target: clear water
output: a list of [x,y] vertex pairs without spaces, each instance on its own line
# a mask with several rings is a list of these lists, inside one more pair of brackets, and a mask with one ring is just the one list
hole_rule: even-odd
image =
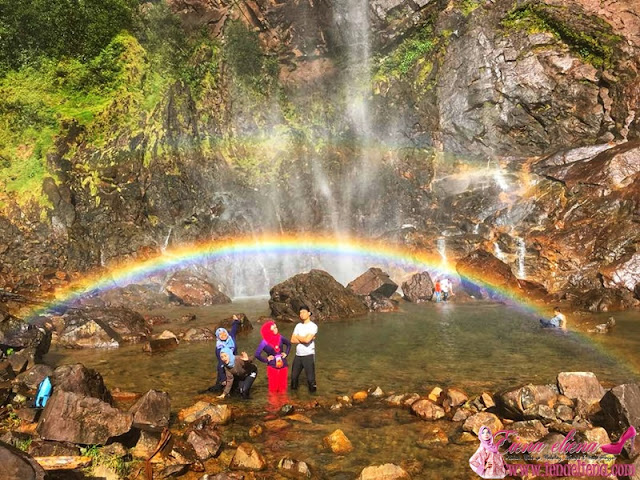
[[[434,386],[456,386],[473,395],[488,389],[493,392],[522,383],[552,383],[560,371],[593,371],[605,386],[640,380],[640,314],[632,312],[615,315],[618,325],[609,335],[540,330],[537,320],[514,308],[496,304],[469,304],[403,304],[397,313],[370,314],[361,318],[320,325],[317,341],[317,379],[321,403],[328,404],[337,395],[349,394],[378,385],[385,391],[426,393]],[[390,462],[401,465],[417,478],[476,478],[468,468],[468,459],[477,447],[476,443],[419,448],[416,441],[430,435],[434,426],[440,427],[453,439],[459,426],[448,421],[422,422],[404,409],[392,409],[375,400],[339,412],[317,409],[304,411],[313,421],[312,426],[293,422],[289,428],[253,439],[248,436],[248,429],[269,414],[265,369],[261,363],[251,402],[237,406],[247,415],[241,415],[224,431],[225,441],[248,441],[256,445],[272,466],[284,455],[306,461],[322,478],[353,479],[365,466]],[[57,364],[79,362],[100,371],[110,388],[142,392],[152,388],[169,391],[174,412],[204,397],[196,393],[212,383],[215,364],[213,343],[182,343],[175,351],[153,355],[144,353],[139,345],[108,351],[52,350],[47,361]],[[252,353],[260,340],[258,316],[268,314],[267,298],[237,300],[234,304],[204,308],[177,308],[164,314],[175,319],[188,312],[196,313],[199,319],[188,324],[175,323],[156,327],[159,333],[165,328],[176,332],[194,326],[216,327],[218,321],[236,312],[245,312],[256,327],[250,334],[238,337],[239,349]],[[322,447],[322,438],[340,427],[354,444],[354,451],[346,456],[336,456]],[[569,318],[570,325],[585,331],[596,324],[605,322],[609,315]],[[314,398],[303,388],[289,396],[294,402],[303,404]],[[226,463],[233,450],[228,448],[214,464],[213,471]],[[281,323],[281,333],[290,335],[293,324]]]

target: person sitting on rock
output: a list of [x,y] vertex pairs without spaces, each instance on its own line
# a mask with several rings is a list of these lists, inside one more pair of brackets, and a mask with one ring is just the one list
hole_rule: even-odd
[[544,328],[557,328],[563,330],[567,330],[567,323],[566,316],[560,311],[559,307],[554,307],[553,313],[554,315],[550,320],[540,319],[541,326]]
[[257,368],[252,362],[253,357],[250,359],[246,352],[242,352],[241,355],[234,355],[231,349],[223,347],[219,355],[224,366],[225,376],[224,389],[222,393],[218,398],[226,398],[231,392],[234,384],[238,386],[238,391],[243,399],[250,399],[250,390],[257,376]]
[[217,376],[215,385],[209,388],[209,391],[222,391],[224,387],[223,384],[225,380],[225,373],[224,364],[221,360],[220,353],[223,348],[228,348],[232,351],[234,355],[237,354],[237,348],[235,342],[238,328],[241,323],[236,314],[233,314],[233,321],[230,334],[225,328],[221,327],[215,330],[216,340],[216,357],[218,361],[217,368]]
[[[291,342],[286,338],[278,333],[278,328],[276,324],[273,320],[268,320],[261,328],[261,334],[263,339],[258,346],[255,353],[255,358],[267,365],[268,388],[270,393],[286,393],[287,387],[288,367],[286,358],[289,354],[291,347]],[[262,355],[266,352],[266,357]]]

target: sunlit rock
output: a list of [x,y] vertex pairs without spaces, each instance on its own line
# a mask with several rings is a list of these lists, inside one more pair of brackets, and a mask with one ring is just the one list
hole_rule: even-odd
[[433,295],[434,287],[432,279],[428,272],[423,272],[421,273],[415,274],[407,281],[402,284],[402,291],[406,300],[415,303],[430,301]]
[[336,454],[341,455],[347,454],[353,450],[353,445],[341,429],[337,429],[329,435],[323,438],[323,443],[326,447],[330,448],[332,452]]
[[592,372],[562,372],[558,374],[557,381],[560,393],[572,400],[581,400],[589,404],[598,403],[602,398],[605,392],[600,383]]
[[230,463],[230,468],[234,469],[259,471],[266,468],[266,461],[260,452],[252,445],[248,443],[241,443],[238,447]]
[[222,304],[231,302],[231,299],[216,287],[204,279],[188,272],[184,271],[175,274],[170,278],[165,287],[170,296],[177,299],[181,303],[185,305],[201,306]]
[[357,480],[408,480],[411,478],[408,473],[398,466],[393,464],[386,464],[378,466],[371,466],[367,467],[362,471]]

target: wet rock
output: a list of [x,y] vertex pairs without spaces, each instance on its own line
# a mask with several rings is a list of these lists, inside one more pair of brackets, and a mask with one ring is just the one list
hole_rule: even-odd
[[151,390],[146,393],[133,405],[129,411],[133,416],[133,426],[141,430],[160,432],[169,425],[170,409],[170,398],[168,393]]
[[363,402],[367,399],[368,395],[366,391],[361,391],[354,393],[352,397],[354,402],[355,403],[359,403]]
[[347,288],[351,290],[355,293],[362,296],[379,296],[389,298],[397,290],[398,286],[396,283],[391,280],[388,274],[380,269],[381,268],[370,268],[364,273],[347,285]]
[[425,271],[421,273],[415,274],[407,281],[402,284],[402,291],[405,299],[414,303],[418,303],[430,301],[433,295],[434,289],[434,285],[429,273]]
[[216,456],[220,450],[222,443],[222,438],[218,433],[211,429],[204,430],[194,430],[189,432],[186,438],[188,443],[192,445],[199,459],[203,461]]
[[393,464],[386,464],[382,465],[365,467],[357,479],[358,480],[411,480],[409,474],[400,467]]
[[526,421],[515,422],[509,425],[508,428],[516,431],[516,435],[519,443],[533,443],[538,441],[549,433],[548,429],[538,420],[530,420]]
[[312,424],[313,422],[310,418],[304,415],[300,414],[294,414],[287,416],[287,419],[293,421],[306,424]]
[[58,341],[61,345],[72,348],[115,348],[123,344],[138,343],[147,339],[150,335],[150,330],[141,314],[126,308],[86,308],[73,310],[65,315],[65,327],[59,336]]
[[421,397],[419,394],[415,393],[411,393],[404,396],[402,400],[402,405],[408,407],[412,406],[415,402],[419,400]]
[[276,419],[274,420],[266,421],[264,425],[264,428],[269,431],[277,431],[285,429],[290,427],[291,425],[290,423],[285,420],[281,419]]
[[401,406],[403,401],[407,396],[407,394],[395,394],[397,395],[392,395],[386,398],[385,401],[388,404],[392,406]]
[[248,443],[241,443],[238,447],[231,461],[230,466],[231,469],[248,470],[260,471],[266,469],[266,462],[261,453]]
[[0,382],[5,382],[13,380],[16,376],[14,372],[13,368],[10,362],[6,361],[2,361],[0,364]]
[[159,291],[158,285],[148,284],[132,284],[127,286],[115,288],[100,292],[97,296],[81,300],[81,304],[91,306],[114,308],[125,308],[134,305],[139,309],[148,311],[150,310],[166,308],[171,305],[170,298],[164,293]]
[[297,461],[293,459],[285,457],[281,459],[278,463],[278,469],[294,474],[298,477],[307,478],[311,478],[311,472],[308,465],[302,461]]
[[94,444],[105,445],[109,439],[126,433],[130,430],[132,423],[132,416],[116,409],[97,398],[79,395],[75,393],[55,389],[53,394],[47,403],[37,427],[37,431],[41,438],[48,440],[65,441],[81,444]]
[[48,376],[52,376],[53,372],[53,369],[47,365],[42,364],[38,364],[26,371],[17,376],[14,381],[14,384],[19,384],[24,386],[29,389],[36,389],[42,381]]
[[557,381],[560,393],[572,400],[581,400],[589,404],[598,403],[602,398],[605,392],[596,377],[592,372],[562,372],[558,374]]
[[214,404],[204,401],[199,401],[193,406],[180,410],[178,414],[178,419],[183,422],[187,423],[191,423],[205,415],[209,415],[213,423],[223,425],[230,421],[232,412],[230,406],[225,404],[221,405]]
[[417,441],[417,445],[422,448],[429,448],[434,445],[445,445],[449,443],[448,435],[442,429],[438,427],[434,427],[422,438]]
[[225,473],[220,473],[215,475],[211,474],[206,474],[198,480],[244,480],[246,475],[239,473],[229,473],[223,472]]
[[159,335],[151,339],[143,345],[143,351],[150,353],[156,353],[173,350],[178,347],[179,341],[175,334],[169,330],[165,330]]
[[470,416],[474,414],[474,412],[464,408],[457,408],[455,412],[451,419],[455,422],[463,421],[470,417]]
[[640,291],[640,252],[634,252],[623,256],[618,260],[601,268],[600,271],[603,281],[603,285],[607,288],[626,288],[631,292],[636,294],[636,298],[640,298],[636,292]]
[[535,419],[540,413],[539,405],[546,407],[551,411],[550,407],[559,393],[558,389],[556,385],[537,385],[529,384],[519,388],[498,394],[497,399],[497,405],[503,414],[509,418],[520,419],[525,417],[531,417],[528,419]]
[[441,396],[443,392],[443,389],[439,387],[434,387],[431,391],[428,396],[428,399],[435,403],[437,403],[441,402]]
[[[240,322],[237,332],[238,334],[242,334],[247,333],[253,330],[253,324],[244,313],[237,313],[235,315]],[[230,330],[233,324],[234,320],[233,315],[223,320],[213,329],[214,333],[216,329],[221,327]]]
[[177,299],[181,304],[189,306],[201,306],[231,303],[231,299],[212,284],[201,278],[188,272],[178,272],[172,276],[166,284],[165,288],[172,298]]
[[624,384],[615,387],[605,393],[600,402],[604,418],[603,425],[607,431],[617,436],[621,435],[631,425],[636,426],[640,425],[640,384]]
[[261,425],[258,424],[253,426],[249,429],[249,435],[251,438],[255,438],[259,436],[263,433],[264,429]]
[[[465,291],[476,298],[493,298],[497,296],[492,289],[502,290],[504,289],[513,290],[519,290],[519,284],[517,279],[508,265],[500,260],[490,253],[483,250],[476,250],[459,261],[456,265],[456,269],[462,280],[462,286]],[[488,284],[492,288],[487,288],[476,283],[479,279]]]
[[369,311],[376,312],[389,312],[396,311],[398,308],[397,302],[383,296],[376,294],[373,294],[362,297],[364,303],[367,307]]
[[412,413],[424,420],[436,420],[444,417],[445,413],[444,409],[427,399],[421,399],[423,400],[418,400],[411,404],[411,409]]
[[60,442],[41,440],[33,440],[29,447],[29,454],[34,457],[59,456],[77,456],[81,454],[80,448],[74,444],[69,442]]
[[503,424],[497,416],[488,412],[480,412],[473,415],[466,420],[463,425],[463,430],[477,434],[480,427],[485,426],[489,427],[493,433],[503,429]]
[[340,455],[344,455],[349,453],[353,450],[353,446],[342,430],[338,429],[329,435],[323,438],[323,443],[326,447],[330,448],[333,453]]
[[45,480],[45,471],[30,456],[19,450],[3,442],[0,442],[0,477],[4,480]]
[[81,364],[65,365],[59,367],[55,370],[51,379],[54,391],[61,391],[75,393],[81,396],[87,396],[96,398],[110,404],[113,401],[111,395],[104,383],[102,376],[96,371],[92,369],[88,369]]
[[369,394],[373,397],[376,398],[380,398],[385,395],[382,389],[378,386]]
[[368,309],[360,297],[350,290],[344,287],[326,272],[314,269],[305,274],[299,274],[271,288],[269,304],[273,317],[279,320],[297,321],[299,317],[298,312],[301,305],[307,305],[313,313],[312,319],[315,323],[366,314]]
[[463,404],[469,400],[468,396],[462,390],[454,388],[449,388],[443,393],[442,405],[446,412],[451,409],[459,406]]
[[205,327],[201,327],[199,328],[192,328],[186,331],[181,339],[188,342],[201,341],[216,341],[215,333],[211,330]]

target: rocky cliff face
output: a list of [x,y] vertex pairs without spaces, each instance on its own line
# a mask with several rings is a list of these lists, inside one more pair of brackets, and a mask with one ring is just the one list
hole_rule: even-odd
[[[66,272],[87,270],[116,258],[143,256],[172,244],[233,234],[277,230],[347,230],[359,235],[387,236],[422,249],[436,250],[436,238],[444,238],[450,258],[461,257],[478,248],[500,253],[515,272],[525,263],[524,277],[544,285],[550,292],[573,292],[582,306],[598,309],[632,305],[637,262],[639,193],[638,154],[640,87],[638,80],[638,9],[631,0],[600,2],[585,0],[539,2],[413,1],[371,1],[369,13],[372,77],[364,92],[370,125],[358,125],[350,111],[349,84],[364,78],[350,78],[349,5],[339,2],[225,2],[169,1],[188,33],[205,27],[218,46],[198,48],[188,62],[199,76],[170,82],[147,110],[133,94],[111,104],[92,125],[69,123],[49,153],[43,188],[47,208],[9,201],[0,220],[1,287],[47,291],[66,281]],[[130,86],[145,85],[154,68],[144,63],[128,71]],[[235,44],[249,52],[254,38],[259,46],[256,69],[230,48]],[[88,140],[97,129],[104,133],[102,142]],[[237,23],[255,29],[233,33]],[[125,111],[129,123],[118,122]]]

